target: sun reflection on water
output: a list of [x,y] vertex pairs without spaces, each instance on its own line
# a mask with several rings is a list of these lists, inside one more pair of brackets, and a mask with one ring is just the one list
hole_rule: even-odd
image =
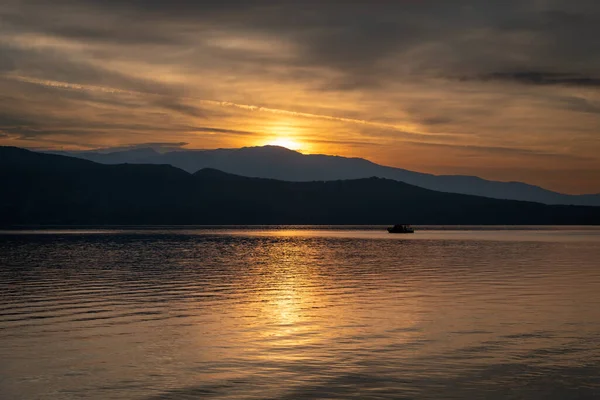
[[[238,316],[246,316],[245,321],[246,350],[259,360],[269,363],[323,358],[323,349],[333,345],[352,348],[364,338],[383,328],[392,331],[399,329],[404,332],[395,336],[408,339],[416,334],[418,300],[390,303],[390,299],[381,299],[381,314],[371,315],[372,307],[365,307],[361,300],[361,292],[369,292],[376,295],[380,289],[372,284],[374,279],[378,279],[377,272],[367,268],[358,272],[355,277],[344,282],[333,281],[329,267],[335,267],[329,260],[338,259],[342,250],[347,252],[347,248],[325,247],[314,248],[305,238],[286,233],[265,242],[260,252],[252,255],[248,279],[244,284],[247,298],[240,302],[237,309],[231,311]],[[374,336],[369,345],[374,347],[399,344],[384,343],[385,339]],[[346,268],[357,267],[352,262]]]
[[498,388],[506,388],[505,397],[563,398],[573,392],[592,399],[598,391],[598,313],[600,280],[597,235],[573,240],[573,232],[565,232],[559,241],[531,241],[529,232],[506,232],[503,240],[493,241],[483,232],[471,237],[417,235],[417,239],[383,239],[369,233],[335,232],[328,235],[280,229],[281,234],[215,233],[143,233],[10,236],[9,242],[0,240],[0,251],[8,261],[0,271],[0,291],[6,303],[0,317],[0,348],[7,385],[1,386],[6,398],[45,398],[50,394],[84,393],[96,399],[117,398],[171,399],[202,398],[398,398],[401,392],[408,398],[484,398]]

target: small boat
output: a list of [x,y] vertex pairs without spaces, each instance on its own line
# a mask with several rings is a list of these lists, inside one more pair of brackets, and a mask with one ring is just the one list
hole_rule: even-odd
[[398,224],[391,227],[387,228],[388,232],[391,233],[414,233],[414,229],[409,225],[403,224]]

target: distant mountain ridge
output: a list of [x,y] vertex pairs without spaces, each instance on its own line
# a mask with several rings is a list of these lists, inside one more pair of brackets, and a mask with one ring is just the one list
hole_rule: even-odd
[[168,164],[192,173],[204,168],[213,168],[226,172],[243,176],[275,179],[300,182],[307,181],[327,181],[376,177],[390,179],[437,191],[474,195],[493,198],[540,202],[546,204],[555,204],[600,206],[600,194],[580,195],[568,195],[547,190],[537,186],[519,182],[501,182],[487,180],[473,176],[457,175],[434,175],[379,165],[365,159],[323,155],[305,155],[285,148],[273,146],[232,149],[196,150],[178,150],[161,153],[151,148],[141,148],[108,152],[87,151],[83,152],[54,152],[52,153],[72,156],[106,164],[132,163],[155,164]]
[[600,207],[543,205],[539,203],[494,199],[468,195],[437,192],[389,179],[375,178],[330,181],[292,182],[269,179],[244,177],[206,168],[192,174],[170,165],[134,164],[107,165],[67,156],[39,153],[12,147],[0,147],[0,186],[3,190],[0,200],[0,226],[35,225],[161,225],[192,224],[387,224],[402,223],[444,225],[460,224],[465,225],[539,225],[543,224],[562,225],[600,224]]

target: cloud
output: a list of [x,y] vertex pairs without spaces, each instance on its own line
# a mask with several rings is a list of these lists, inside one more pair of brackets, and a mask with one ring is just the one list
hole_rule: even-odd
[[368,141],[346,140],[336,140],[314,139],[307,140],[311,143],[330,144],[341,145],[345,145],[354,147],[375,146],[382,146],[383,144],[372,141]]
[[558,153],[540,150],[523,148],[511,147],[489,146],[466,145],[460,144],[438,143],[419,142],[411,141],[409,143],[415,146],[429,147],[433,147],[445,149],[452,149],[466,151],[473,156],[480,157],[491,154],[509,156],[518,156],[537,157],[566,160],[593,161],[594,158],[572,154]]
[[[232,108],[253,112],[259,112],[312,119],[316,119],[371,126],[381,128],[403,131],[405,126],[389,123],[321,114],[310,113],[298,111],[267,107],[257,105],[241,104],[228,101],[220,101],[197,98],[187,98],[190,100],[194,100],[202,104],[221,107]],[[66,82],[45,80],[20,76],[8,76],[9,79],[13,79],[21,82],[30,83],[47,87],[52,88],[92,92],[141,95],[161,96],[160,94],[118,89],[105,86],[74,84]],[[199,108],[186,105],[168,98],[160,98],[153,103],[170,110],[177,111],[190,116],[204,116],[204,114]],[[405,131],[403,132],[408,135],[417,135],[419,134]]]
[[177,99],[167,98],[159,98],[154,104],[159,106],[168,110],[177,112],[187,116],[198,118],[207,118],[207,111],[195,106],[192,106],[184,103]]
[[118,151],[122,151],[138,149],[151,148],[157,151],[161,152],[178,150],[182,149],[190,143],[184,142],[150,142],[148,143],[139,143],[128,145],[119,146],[113,147],[105,147],[86,150],[85,152],[91,152],[108,153]]
[[0,42],[0,53],[5,61],[0,63],[3,68],[2,72],[26,76],[32,78],[31,80],[65,82],[73,86],[78,85],[112,86],[121,91],[131,91],[153,93],[165,95],[174,95],[178,92],[182,92],[183,88],[173,84],[165,84],[155,80],[141,78],[137,76],[116,71],[108,68],[98,63],[76,57],[63,50],[48,48],[29,48],[25,46],[6,45]]
[[244,136],[248,136],[257,135],[256,132],[237,130],[217,128],[213,127],[191,127],[192,130],[197,132],[218,133],[229,135]]
[[422,144],[414,160],[448,160],[440,164],[460,163],[484,171],[484,162],[464,156],[465,152],[483,152],[495,161],[510,155],[513,168],[526,167],[535,153],[541,169],[552,165],[556,159],[543,153],[576,157],[565,162],[577,162],[577,157],[596,159],[600,171],[598,132],[600,125],[600,41],[600,3],[595,0],[464,0],[382,1],[372,2],[241,0],[174,1],[144,0],[4,0],[0,6],[0,107],[3,116],[21,122],[2,122],[2,143],[18,143],[19,138],[46,143],[70,143],[74,146],[107,147],[134,143],[185,142],[192,148],[249,146],[280,133],[314,142],[314,146],[378,160],[391,160],[411,142],[453,144],[451,148]]
[[491,73],[477,78],[483,81],[504,81],[535,85],[561,85],[587,87],[600,87],[600,77],[588,76],[576,73],[559,73],[535,71],[522,71],[520,72],[511,72],[509,73],[501,72]]
[[559,108],[581,113],[596,114],[600,114],[600,98],[594,99],[587,98],[583,97],[579,97],[575,95],[569,96],[556,96],[554,99],[557,104]]

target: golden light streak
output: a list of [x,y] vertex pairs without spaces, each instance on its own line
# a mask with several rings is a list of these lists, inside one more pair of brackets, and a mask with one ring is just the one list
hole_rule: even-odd
[[[387,129],[391,129],[419,135],[426,136],[428,133],[417,132],[415,126],[382,123],[378,122],[359,119],[348,118],[302,112],[252,105],[242,104],[226,101],[203,99],[187,96],[181,96],[182,99],[192,100],[201,104],[225,107],[231,107],[243,110],[255,112],[263,112],[267,113],[312,119],[317,119],[364,125],[372,126]],[[166,96],[164,94],[119,89],[103,86],[70,83],[61,81],[47,80],[15,75],[4,75],[7,79],[61,89],[91,91],[116,94]]]

